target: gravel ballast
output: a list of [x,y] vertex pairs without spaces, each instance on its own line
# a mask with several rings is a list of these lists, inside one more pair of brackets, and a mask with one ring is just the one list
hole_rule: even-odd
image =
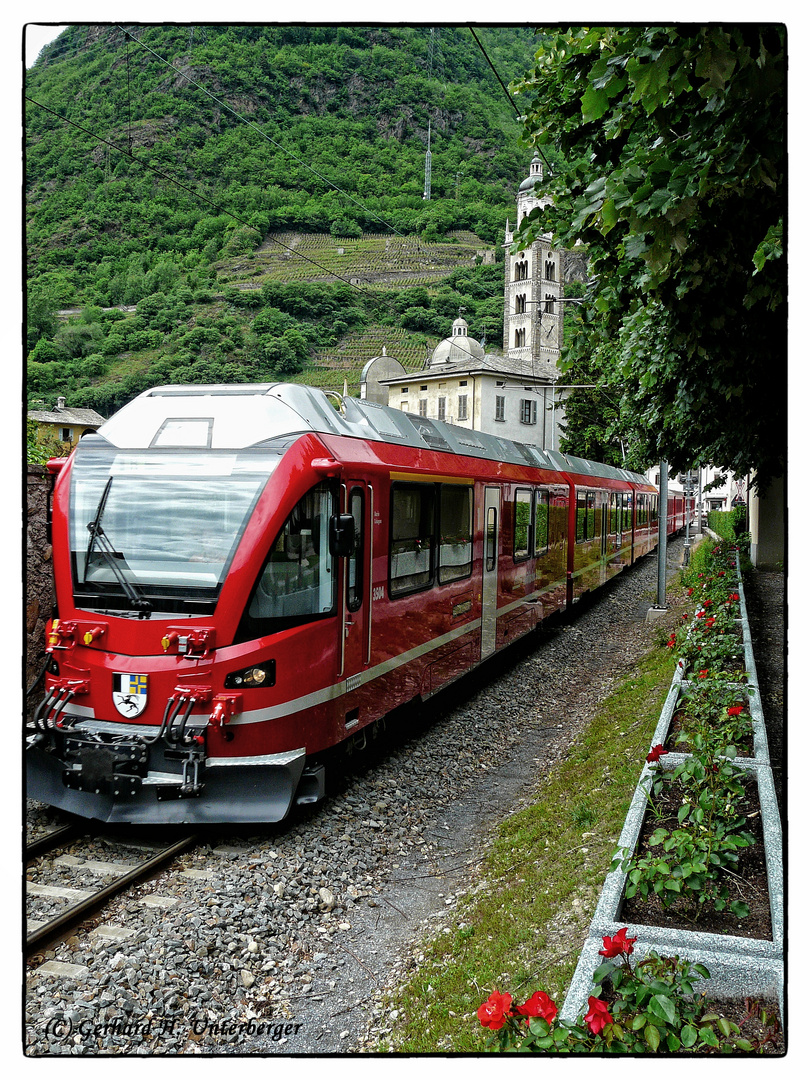
[[[356,764],[324,803],[279,826],[202,835],[203,842],[164,872],[108,906],[95,922],[134,931],[126,940],[90,933],[91,923],[29,964],[26,1003],[26,1053],[30,1055],[185,1054],[345,1054],[373,1050],[397,1024],[396,1011],[386,1011],[385,992],[420,961],[419,943],[474,885],[485,828],[530,800],[534,784],[564,755],[574,733],[587,722],[601,700],[649,647],[662,624],[646,624],[646,610],[655,603],[657,559],[647,557],[571,620],[543,630],[424,708],[419,717],[400,722],[364,764]],[[680,565],[683,545],[679,539],[668,545],[670,571]],[[76,965],[68,975],[46,973],[49,960]],[[31,806],[32,822],[54,815],[43,807]]]

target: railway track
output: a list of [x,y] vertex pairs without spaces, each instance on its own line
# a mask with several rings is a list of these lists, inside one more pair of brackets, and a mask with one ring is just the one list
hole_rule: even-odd
[[[67,825],[53,830],[29,843],[26,848],[26,954],[30,955],[46,944],[55,940],[101,909],[109,900],[146,879],[196,844],[197,836],[187,835],[164,845],[141,841],[136,838],[102,839],[82,833],[81,826]],[[98,857],[100,844],[108,849],[102,858]]]

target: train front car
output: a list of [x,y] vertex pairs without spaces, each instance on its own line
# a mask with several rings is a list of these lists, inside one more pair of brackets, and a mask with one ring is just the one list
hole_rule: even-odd
[[319,686],[319,672],[333,669],[338,555],[346,553],[348,523],[339,515],[337,467],[316,432],[341,426],[327,399],[288,387],[284,396],[265,386],[207,388],[170,387],[147,391],[80,443],[56,482],[53,503],[53,547],[58,616],[48,627],[46,693],[35,712],[27,741],[27,795],[67,811],[105,821],[150,823],[275,821],[284,818],[294,801],[313,801],[322,795],[322,770],[307,768],[306,756],[330,743],[330,685]]

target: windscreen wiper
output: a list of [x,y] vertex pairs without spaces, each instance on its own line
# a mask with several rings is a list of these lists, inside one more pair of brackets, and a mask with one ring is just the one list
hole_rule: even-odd
[[107,482],[100,498],[94,519],[86,525],[90,533],[90,539],[85,553],[84,578],[86,582],[91,557],[96,548],[100,552],[130,602],[141,617],[148,617],[153,607],[135,585],[128,580],[121,569],[116,553],[101,525],[102,518],[113,479],[111,476]]

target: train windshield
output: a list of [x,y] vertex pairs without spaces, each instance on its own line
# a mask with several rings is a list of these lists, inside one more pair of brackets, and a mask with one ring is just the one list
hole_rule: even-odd
[[85,439],[78,445],[71,473],[70,531],[75,603],[83,609],[150,615],[198,615],[212,612],[238,544],[255,504],[281,457],[281,450],[264,448],[223,451],[183,449],[121,449]]

